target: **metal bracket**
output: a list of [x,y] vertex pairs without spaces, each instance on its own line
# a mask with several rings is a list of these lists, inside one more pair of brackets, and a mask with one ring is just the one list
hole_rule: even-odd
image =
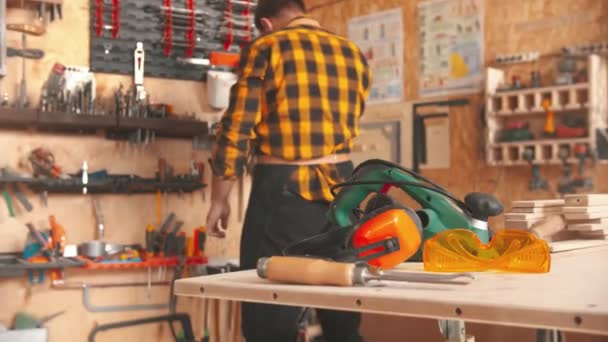
[[536,342],[564,342],[565,340],[562,333],[560,331],[556,330],[544,330],[540,329],[536,331]]
[[88,311],[93,312],[116,312],[133,311],[152,310],[169,309],[169,303],[157,304],[131,305],[113,306],[96,306],[91,303],[90,298],[90,287],[85,285],[82,289],[83,299],[83,304]]
[[465,322],[460,320],[439,320],[438,322],[440,331],[444,338],[446,342],[474,342],[475,340],[473,336],[467,336],[465,329]]

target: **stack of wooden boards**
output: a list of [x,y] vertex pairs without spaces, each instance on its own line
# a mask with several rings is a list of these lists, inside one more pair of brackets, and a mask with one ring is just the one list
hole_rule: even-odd
[[568,238],[596,239],[608,240],[608,194],[574,194],[570,195],[565,195],[563,199],[516,201],[513,202],[511,211],[505,214],[505,229],[521,229],[530,230],[541,223],[550,219],[554,219],[559,215],[565,223],[565,229],[568,233]]
[[608,194],[589,194],[587,195],[571,195],[565,196],[565,205],[563,208],[563,214],[567,222],[567,229],[570,231],[576,231],[581,238],[608,240]]
[[510,229],[520,229],[529,230],[536,224],[546,220],[552,216],[558,215],[562,215],[563,208],[565,203],[564,199],[553,199],[549,200],[540,200],[518,201],[513,201],[511,211],[505,214],[505,228]]

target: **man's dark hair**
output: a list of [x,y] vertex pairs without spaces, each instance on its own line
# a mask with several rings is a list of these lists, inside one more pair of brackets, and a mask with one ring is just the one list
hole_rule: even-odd
[[306,12],[306,8],[304,0],[259,0],[255,12],[255,24],[258,30],[262,30],[261,18],[268,18],[275,17],[283,10],[288,8],[292,8],[298,10],[305,13]]

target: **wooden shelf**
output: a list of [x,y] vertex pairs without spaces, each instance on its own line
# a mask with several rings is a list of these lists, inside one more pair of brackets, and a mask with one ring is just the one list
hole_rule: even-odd
[[550,145],[557,144],[555,145],[571,144],[588,143],[590,138],[564,138],[562,139],[540,139],[521,141],[492,143],[491,146],[494,147],[524,146],[545,145]]
[[511,96],[518,95],[522,95],[538,93],[550,93],[554,91],[564,91],[574,89],[576,90],[581,89],[589,89],[589,83],[578,83],[574,84],[562,85],[558,85],[543,87],[531,87],[512,90],[499,91],[497,90],[493,93],[489,94],[490,96],[495,97]]
[[116,127],[117,123],[116,117],[112,115],[97,115],[77,114],[57,112],[40,112],[36,123],[36,127],[43,130],[52,130],[71,131],[73,130],[84,131],[100,129],[107,129]]
[[25,128],[29,126],[33,125],[37,122],[38,116],[38,111],[34,109],[22,109],[0,108],[0,126],[11,128]]
[[[485,138],[486,143],[485,150],[487,164],[495,166],[529,165],[530,162],[523,158],[525,152],[533,149],[531,162],[535,164],[552,164],[559,165],[563,163],[559,156],[560,150],[567,149],[568,154],[574,157],[577,144],[584,144],[587,150],[597,152],[599,158],[605,158],[598,133],[608,128],[608,109],[606,105],[606,89],[608,89],[608,81],[604,76],[608,70],[608,60],[598,55],[591,55],[586,57],[587,82],[572,84],[501,91],[497,91],[501,85],[508,83],[509,75],[503,70],[491,67],[486,68],[485,87],[485,117],[486,121]],[[571,114],[584,125],[585,138],[559,138],[543,139],[544,124],[542,115],[547,115],[545,108],[546,100],[550,101],[548,110],[555,115],[554,120],[555,128],[559,129],[559,116]],[[542,138],[523,141],[500,142],[500,137],[509,125],[509,117],[527,124],[525,129],[531,136]],[[578,164],[578,158],[570,158],[568,162]],[[599,159],[598,163],[606,163],[608,160]]]
[[[528,111],[523,112],[513,111],[487,112],[489,116],[506,117],[523,117],[531,115],[546,115],[546,111],[543,109],[531,109]],[[583,111],[588,109],[588,105],[583,105],[577,108],[561,108],[553,109],[555,114],[587,114]]]
[[58,112],[44,112],[34,109],[22,109],[0,108],[0,128],[18,129],[33,128],[45,131],[88,133],[101,130],[126,133],[133,132],[139,129],[155,131],[157,137],[176,138],[191,138],[209,135],[208,122],[193,119],[163,118],[137,118],[117,117],[113,115],[92,115]]
[[[552,139],[523,141],[494,143],[488,145],[487,153],[491,154],[489,157],[489,164],[494,166],[501,165],[507,166],[524,165],[531,165],[528,161],[523,158],[524,151],[528,148],[533,148],[535,152],[535,157],[531,164],[540,165],[561,165],[563,162],[559,155],[560,148],[564,147],[568,148],[570,152],[574,150],[574,145],[583,144],[588,147],[592,146],[590,138],[573,138],[571,139]],[[575,156],[567,159],[569,163],[577,164],[579,161]],[[604,163],[608,161],[599,161],[597,162]]]
[[167,118],[163,119],[147,118],[125,117],[119,117],[117,128],[120,131],[132,131],[137,129],[152,130],[156,132],[156,136],[165,137],[183,138],[207,135],[209,132],[207,123],[205,122],[192,119],[181,119]]

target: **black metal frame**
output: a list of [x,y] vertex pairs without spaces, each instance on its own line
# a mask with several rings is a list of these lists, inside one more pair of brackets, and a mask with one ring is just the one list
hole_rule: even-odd
[[97,334],[101,332],[114,329],[118,329],[140,325],[164,322],[171,324],[177,320],[181,323],[184,334],[183,342],[196,342],[193,331],[190,318],[188,314],[180,313],[167,315],[146,318],[99,325],[94,328],[90,333],[88,337],[88,342],[94,342]]

